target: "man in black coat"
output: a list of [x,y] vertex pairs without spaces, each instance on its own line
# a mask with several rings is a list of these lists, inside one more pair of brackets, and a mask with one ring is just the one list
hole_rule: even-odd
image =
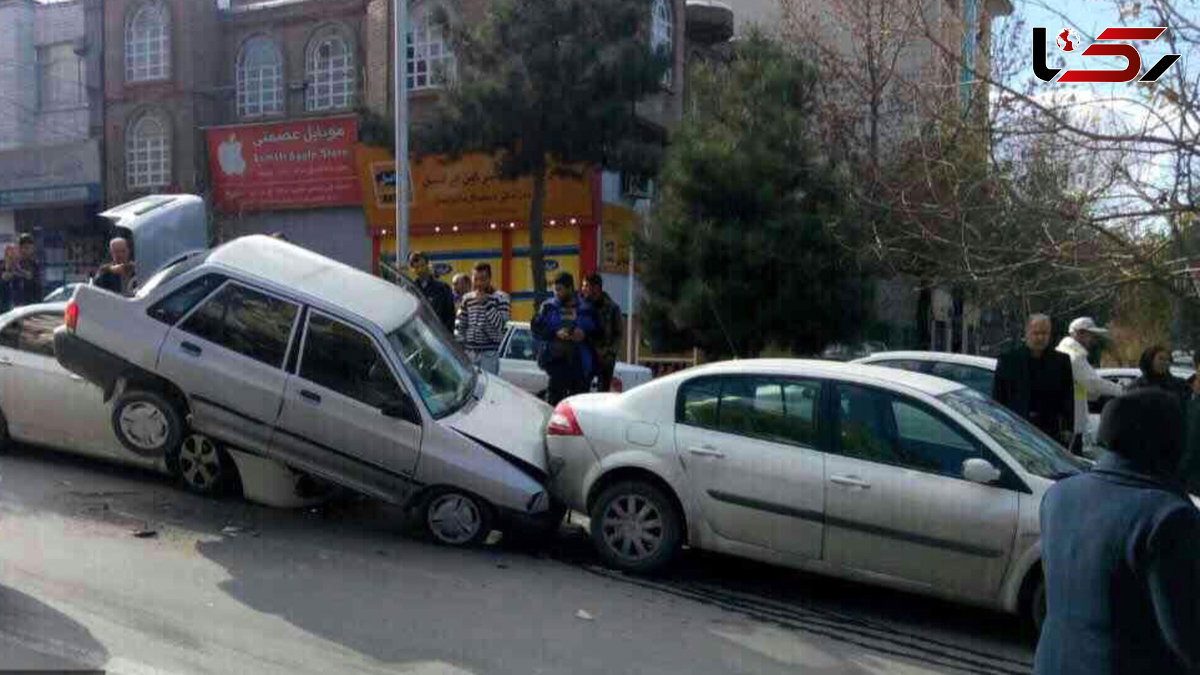
[[1181,407],[1177,397],[1155,389],[1139,389],[1116,398],[1103,409],[1099,440],[1108,450],[1092,470],[1066,479],[1049,488],[1042,501],[1040,514],[1047,611],[1034,663],[1034,675],[1195,674],[1200,670],[1200,515],[1176,479],[1182,447]]
[[96,286],[117,294],[125,294],[129,292],[135,276],[136,269],[131,257],[128,242],[122,238],[114,238],[109,245],[111,260],[109,264],[101,266],[92,283]]
[[455,306],[453,292],[449,285],[434,278],[428,257],[423,252],[413,252],[409,258],[409,265],[415,276],[415,282],[431,305],[436,315],[452,335],[455,329]]
[[1065,445],[1070,443],[1074,430],[1073,374],[1069,356],[1050,348],[1051,326],[1049,316],[1036,314],[1029,317],[1026,325],[1025,344],[1001,356],[998,360],[992,395],[994,399],[1030,422],[1051,437]]

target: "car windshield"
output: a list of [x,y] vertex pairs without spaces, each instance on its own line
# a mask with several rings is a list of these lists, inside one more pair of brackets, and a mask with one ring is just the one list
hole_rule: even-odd
[[964,387],[939,396],[944,403],[965,416],[994,439],[1030,474],[1054,480],[1078,473],[1087,467],[1087,462],[1071,455],[1067,450],[1041,431],[994,400],[970,388]]
[[135,294],[136,298],[143,298],[153,293],[156,288],[166,282],[202,264],[208,258],[208,251],[195,251],[178,257],[164,265],[148,279],[145,283],[140,286]]
[[475,389],[477,374],[465,353],[450,337],[428,307],[423,302],[414,317],[388,335],[393,350],[398,354],[409,377],[415,384],[422,400],[435,418],[445,417],[460,409],[469,399]]

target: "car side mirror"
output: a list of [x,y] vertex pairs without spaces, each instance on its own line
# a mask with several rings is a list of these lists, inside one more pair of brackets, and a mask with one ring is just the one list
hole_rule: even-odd
[[417,425],[421,424],[421,415],[412,397],[405,392],[401,392],[397,398],[383,405],[380,412],[385,416],[403,420]]
[[982,484],[990,484],[999,480],[1002,476],[1002,472],[986,459],[978,458],[971,458],[964,461],[962,467],[962,474],[965,479],[971,482]]

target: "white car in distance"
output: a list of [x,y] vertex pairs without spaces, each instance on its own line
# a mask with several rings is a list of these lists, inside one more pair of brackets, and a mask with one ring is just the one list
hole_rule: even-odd
[[[537,364],[537,342],[528,322],[509,322],[500,349],[500,377],[528,392],[543,398],[548,388],[549,376]],[[649,368],[618,361],[614,372],[613,391],[620,392],[629,390],[650,381],[654,375]]]

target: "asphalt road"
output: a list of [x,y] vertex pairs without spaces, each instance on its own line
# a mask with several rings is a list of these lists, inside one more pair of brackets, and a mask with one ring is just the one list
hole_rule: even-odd
[[711,555],[688,554],[669,578],[650,580],[625,577],[599,567],[580,528],[570,527],[546,545],[495,542],[481,549],[461,551],[437,547],[402,527],[395,510],[367,501],[344,501],[314,510],[274,510],[234,499],[210,500],[189,495],[157,476],[29,448],[17,448],[0,459],[0,669],[97,668],[112,673],[476,673],[480,674],[749,673],[889,674],[966,673],[1013,675],[1029,672],[1033,652],[1012,617]]

